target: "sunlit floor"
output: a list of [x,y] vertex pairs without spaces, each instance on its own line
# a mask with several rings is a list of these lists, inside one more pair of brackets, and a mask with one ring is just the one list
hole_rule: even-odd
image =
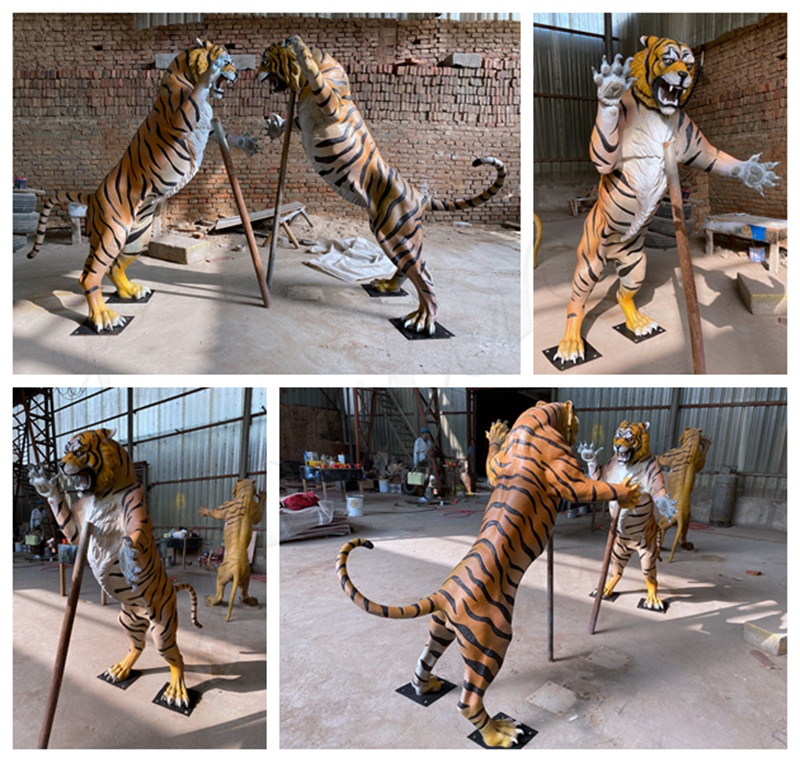
[[[158,655],[150,637],[136,667],[143,675],[124,691],[97,678],[127,652],[128,642],[117,621],[120,606],[114,601],[100,606],[100,590],[89,569],[85,573],[49,748],[168,748],[179,749],[266,748],[266,676],[265,577],[253,578],[249,591],[261,604],[257,609],[244,606],[237,600],[230,623],[225,623],[226,607],[206,608],[203,603],[204,596],[214,591],[215,573],[199,571],[195,565],[184,570],[179,565],[168,569],[175,580],[191,582],[198,593],[200,630],[191,625],[189,595],[184,591],[178,593],[180,623],[178,641],[186,666],[187,688],[200,692],[200,700],[189,717],[151,703],[170,677],[166,662]],[[19,555],[14,562],[14,654],[13,727],[14,748],[37,748],[67,598],[60,597],[57,564],[25,561]]]
[[[545,559],[541,558],[529,569],[517,598],[513,640],[501,672],[485,694],[488,713],[504,712],[538,732],[525,748],[785,748],[787,728],[787,657],[766,653],[743,640],[743,624],[751,620],[774,633],[787,634],[786,535],[779,532],[699,527],[689,532],[696,551],[678,551],[673,564],[659,564],[660,595],[669,603],[666,615],[636,608],[645,590],[637,558],[633,558],[618,588],[619,598],[602,604],[594,636],[587,633],[592,603],[589,594],[597,584],[607,527],[591,529],[591,517],[560,514],[554,539],[554,661],[548,661]],[[281,544],[281,648],[280,735],[282,748],[473,748],[470,725],[457,711],[458,689],[425,708],[394,691],[409,681],[427,634],[427,620],[389,621],[363,613],[341,592],[335,573],[336,552],[347,538],[333,537]],[[349,575],[364,594],[380,604],[408,604],[434,591],[469,547],[477,532],[486,496],[449,506],[422,508],[403,496],[367,494],[363,516],[350,518],[353,534],[375,540],[375,550],[358,549],[350,556]],[[460,686],[464,673],[455,644],[442,657],[435,673]]]

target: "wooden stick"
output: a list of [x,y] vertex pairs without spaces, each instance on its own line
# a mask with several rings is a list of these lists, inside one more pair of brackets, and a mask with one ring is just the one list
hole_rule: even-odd
[[546,548],[547,558],[547,633],[548,661],[553,662],[554,660],[554,553],[553,536],[555,532],[555,526],[550,535]]
[[595,596],[588,630],[590,635],[594,634],[598,617],[609,566],[612,549],[617,533],[617,520],[612,513],[611,520],[611,525],[609,529],[601,570],[600,579],[595,592]]
[[40,731],[38,748],[43,749],[48,747],[53,722],[66,663],[67,655],[80,592],[91,530],[91,524],[87,521],[83,526],[76,555],[69,594],[66,605],[47,702],[45,714]]
[[295,92],[290,89],[287,110],[286,131],[283,145],[276,196],[274,205],[275,209],[274,225],[270,245],[267,273],[267,282],[271,287],[275,252],[280,225],[280,209],[282,198],[289,152],[290,141],[294,118]]
[[214,132],[218,142],[242,223],[253,263],[263,302],[265,308],[269,308],[271,304],[271,299],[260,255],[247,211],[243,195],[235,171],[225,131],[218,117],[214,117],[212,121]]
[[691,345],[694,374],[706,374],[706,368],[701,324],[687,229],[683,211],[683,206],[678,169],[672,141],[664,142],[665,167],[674,222],[687,311],[687,316]]

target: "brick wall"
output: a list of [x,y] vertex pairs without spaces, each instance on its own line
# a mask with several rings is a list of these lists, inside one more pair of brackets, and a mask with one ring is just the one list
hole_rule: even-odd
[[[162,27],[136,33],[132,14],[14,14],[13,170],[27,177],[29,186],[49,190],[93,190],[123,154],[135,130],[151,108],[162,73],[153,64],[156,53],[177,53],[202,35],[225,45],[233,55],[253,55],[256,63],[266,45],[296,33],[310,44],[325,48],[349,69],[352,90],[386,160],[395,165],[408,179],[440,198],[470,195],[481,191],[495,177],[491,168],[473,169],[470,164],[475,156],[494,155],[506,161],[510,174],[502,194],[476,210],[452,216],[475,222],[520,222],[520,81],[519,24],[515,22],[454,22],[426,20],[279,18],[217,14],[206,16],[203,23]],[[200,172],[168,205],[169,222],[207,221],[237,213],[219,151],[210,145]],[[271,95],[250,70],[241,71],[237,82],[214,107],[228,131],[261,135],[264,114],[285,111],[287,95]],[[311,213],[362,214],[329,190],[306,161],[297,135],[293,135],[284,200],[304,199]],[[261,152],[250,160],[237,151],[233,157],[249,210],[273,205],[283,139],[271,143],[264,138]],[[455,69],[436,65],[451,52],[479,53],[484,57],[481,69]],[[391,64],[409,58],[422,63],[396,67]]]
[[[682,183],[692,189],[692,197],[700,203],[702,209],[717,213],[742,211],[780,218],[787,216],[787,50],[787,28],[785,14],[772,14],[757,24],[724,35],[705,46],[702,74],[686,109],[712,145],[744,161],[755,153],[762,153],[762,160],[779,161],[780,165],[775,171],[783,178],[777,187],[766,191],[763,197],[736,179],[698,172],[683,172]],[[703,53],[695,50],[698,60]]]

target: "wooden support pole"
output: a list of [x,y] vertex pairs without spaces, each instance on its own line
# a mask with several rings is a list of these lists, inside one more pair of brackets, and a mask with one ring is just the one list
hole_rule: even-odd
[[269,308],[271,304],[271,299],[266,278],[244,199],[235,171],[225,131],[218,117],[214,117],[212,121],[214,132],[219,145],[244,230],[254,267],[264,307]]
[[554,662],[554,555],[553,537],[555,529],[551,533],[546,547],[547,557],[547,628],[548,660]]
[[91,530],[91,524],[87,521],[83,526],[76,555],[69,594],[66,605],[56,656],[54,667],[45,709],[45,714],[40,731],[38,748],[43,749],[48,748],[49,741],[63,677],[79,597]]
[[611,553],[617,533],[617,523],[618,519],[612,515],[601,570],[600,578],[595,592],[595,596],[588,630],[590,635],[594,634],[601,604],[610,561]]
[[667,179],[674,223],[687,312],[687,318],[691,344],[693,370],[694,374],[706,374],[706,368],[701,324],[687,229],[683,211],[683,202],[678,169],[672,141],[663,143]]
[[278,183],[274,205],[275,209],[273,232],[271,237],[267,271],[267,284],[271,286],[273,273],[275,252],[280,226],[280,210],[287,167],[292,128],[293,128],[296,93],[289,89],[289,99],[287,107],[287,114],[286,127],[280,165]]

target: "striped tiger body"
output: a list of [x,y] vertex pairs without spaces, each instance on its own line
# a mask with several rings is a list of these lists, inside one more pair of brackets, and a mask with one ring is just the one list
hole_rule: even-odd
[[239,588],[242,602],[249,606],[258,606],[258,599],[249,595],[250,567],[248,549],[252,536],[252,526],[262,520],[265,503],[266,493],[261,492],[256,495],[256,485],[251,479],[239,479],[233,489],[233,499],[213,510],[206,507],[200,507],[198,512],[202,516],[207,516],[225,521],[223,535],[225,549],[224,560],[217,570],[216,595],[206,597],[205,602],[207,606],[216,606],[223,602],[225,586],[232,581],[231,593],[225,622],[230,620],[237,589]]
[[113,438],[114,431],[106,429],[82,432],[69,442],[58,466],[62,474],[73,479],[80,498],[72,510],[65,501],[58,487],[56,476],[48,478],[42,469],[31,468],[30,479],[39,494],[46,498],[58,525],[69,543],[77,543],[83,522],[91,523],[87,560],[97,580],[106,593],[121,603],[119,622],[129,638],[129,652],[121,661],[108,668],[106,675],[114,682],[127,679],[134,664],[145,647],[145,636],[149,627],[158,652],[169,663],[171,678],[163,697],[167,703],[188,706],[188,695],[184,680],[184,663],[176,641],[178,622],[176,591],[187,590],[191,598],[191,619],[196,628],[202,627],[197,620],[197,598],[193,587],[185,583],[174,584],[166,573],[153,536],[143,486],[137,481],[129,455]]
[[[489,165],[495,168],[496,178],[486,190],[474,197],[454,200],[437,200],[420,191],[403,179],[399,172],[384,161],[370,132],[352,98],[347,74],[344,67],[323,50],[307,47],[299,37],[292,37],[267,48],[256,74],[259,81],[271,83],[273,93],[288,89],[299,93],[297,124],[300,130],[305,153],[314,168],[330,187],[346,200],[367,210],[371,229],[383,251],[396,267],[396,273],[391,279],[376,281],[373,285],[383,292],[396,292],[408,277],[417,291],[419,307],[404,319],[405,326],[422,333],[434,334],[438,308],[433,281],[423,256],[423,217],[426,212],[460,210],[483,204],[499,192],[505,181],[506,169],[500,160],[490,157],[476,159],[472,166]],[[267,118],[270,137],[277,137],[286,126],[277,114]]]
[[658,456],[658,464],[667,471],[667,487],[670,497],[676,501],[676,514],[670,519],[663,516],[659,522],[663,537],[662,543],[668,528],[677,525],[676,533],[669,559],[672,563],[679,542],[684,549],[691,550],[695,547],[686,539],[691,518],[691,494],[694,484],[696,472],[704,469],[707,452],[712,440],[702,436],[702,429],[686,427],[681,435],[679,446]]
[[616,431],[613,443],[614,455],[600,469],[593,451],[583,445],[578,447],[589,468],[589,477],[605,480],[618,480],[628,477],[640,487],[639,497],[635,504],[623,507],[613,500],[610,506],[616,532],[611,554],[612,573],[603,590],[603,597],[610,598],[634,551],[638,552],[647,589],[645,607],[656,610],[664,610],[664,605],[659,597],[656,566],[660,544],[660,534],[658,523],[660,512],[669,513],[673,511],[658,461],[651,453],[649,435],[649,422],[628,422],[623,420]]
[[454,639],[465,663],[465,675],[459,705],[462,714],[476,726],[488,746],[512,746],[519,732],[514,720],[492,720],[484,707],[484,693],[499,672],[512,637],[512,618],[515,600],[523,575],[548,542],[560,500],[582,501],[619,499],[622,503],[637,499],[638,489],[629,483],[610,484],[585,477],[571,448],[578,425],[571,403],[541,403],[521,415],[510,430],[504,422],[496,422],[487,433],[489,448],[487,470],[493,490],[476,541],[437,591],[407,606],[385,606],[370,601],[355,587],[347,571],[348,556],[355,547],[372,547],[370,540],[358,539],[345,543],[338,556],[337,571],[341,586],[354,603],[368,613],[387,618],[413,618],[430,614],[429,637],[417,665],[412,682],[418,695],[437,691],[442,685],[432,673],[438,657]]
[[594,71],[594,82],[597,87],[598,107],[590,142],[590,156],[600,176],[597,201],[587,217],[578,249],[578,262],[573,278],[565,332],[554,357],[564,362],[576,362],[585,356],[581,330],[586,304],[608,261],[614,263],[619,280],[617,300],[624,314],[627,328],[637,335],[648,335],[658,328],[657,322],[638,311],[633,301],[645,278],[646,262],[644,243],[648,228],[667,187],[664,143],[672,143],[676,163],[725,176],[737,177],[763,195],[764,189],[774,186],[779,178],[772,170],[777,163],[760,161],[760,153],[743,162],[712,146],[683,109],[696,83],[695,60],[691,49],[679,41],[651,36],[641,38],[644,49],[623,63],[619,54],[611,65],[604,60],[600,72]]
[[234,82],[237,76],[231,57],[222,46],[198,40],[198,45],[176,56],[162,79],[153,108],[138,130],[121,160],[108,174],[94,193],[56,192],[44,201],[34,244],[28,258],[36,257],[44,241],[48,217],[53,205],[74,202],[87,206],[86,226],[90,250],[79,281],[88,304],[90,325],[100,332],[124,325],[124,319],[106,306],[101,289],[103,277],[107,274],[123,299],[144,299],[151,289],[129,280],[125,272],[128,266],[149,244],[154,216],[158,203],[176,193],[188,183],[200,167],[212,125],[213,112],[208,98],[222,98],[221,80]]

